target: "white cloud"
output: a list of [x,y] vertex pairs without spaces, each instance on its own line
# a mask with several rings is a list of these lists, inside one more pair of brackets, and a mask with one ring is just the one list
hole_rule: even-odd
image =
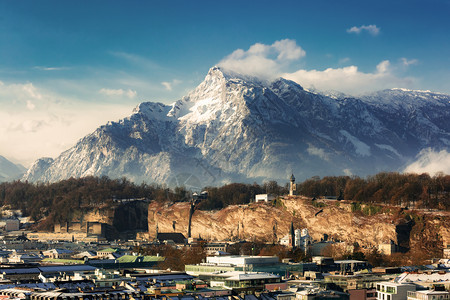
[[27,109],[32,110],[36,109],[35,108],[35,107],[34,103],[29,100],[27,100],[26,105]]
[[323,150],[325,149],[318,148],[311,145],[309,145],[307,149],[307,152],[311,155],[313,155],[317,156],[326,161],[328,161],[330,160],[329,155]]
[[305,56],[306,52],[299,46],[298,46],[294,40],[284,39],[273,43],[272,45],[267,45],[259,43],[254,44],[246,51],[239,49],[236,50],[217,64],[226,69],[230,69],[236,72],[246,74],[252,75],[264,78],[269,78],[275,76],[281,72],[281,69],[291,62],[299,59]]
[[429,148],[428,148],[421,151],[418,156],[416,161],[410,164],[405,168],[404,173],[416,173],[420,174],[423,173],[427,173],[432,176],[439,172],[443,172],[445,174],[450,174],[450,154],[447,150],[435,151]]
[[71,146],[80,138],[94,131],[97,127],[110,121],[122,118],[132,111],[132,105],[110,103],[106,104],[100,104],[64,97],[35,86],[31,83],[21,84],[8,84],[0,82],[0,154],[28,166],[39,157],[55,157]]
[[352,176],[353,174],[351,170],[347,168],[348,169],[343,169],[343,173],[347,176]]
[[346,57],[339,59],[338,63],[341,65],[346,63],[350,61],[351,59],[349,57]]
[[68,70],[71,68],[65,67],[48,67],[40,66],[36,66],[33,68],[38,70],[45,71],[57,71]]
[[173,87],[181,83],[182,81],[175,79],[170,82],[165,81],[160,83],[165,87],[166,90],[171,91],[172,91]]
[[161,82],[161,84],[167,89],[165,90],[171,91],[172,89],[172,84],[169,82]]
[[374,36],[378,35],[380,32],[380,28],[379,28],[375,25],[364,25],[357,27],[358,26],[354,26],[348,29],[347,30],[348,33],[352,33],[359,34],[364,31],[366,31],[370,34]]
[[[403,71],[406,63],[413,64],[414,60],[400,60],[400,62],[394,65],[388,60],[381,61],[372,72],[363,72],[355,65],[346,66],[341,68],[328,68],[324,70],[310,70],[302,69],[292,72],[284,72],[300,59],[304,57],[306,53],[294,40],[284,39],[286,40],[277,41],[271,45],[267,45],[259,43],[254,44],[246,51],[241,49],[237,49],[218,63],[219,66],[232,70],[239,73],[271,79],[280,76],[294,81],[307,88],[315,89],[325,91],[337,91],[353,95],[389,88],[401,87],[406,88],[412,88],[416,79],[409,77],[402,77],[397,75],[398,71]],[[350,58],[346,57],[338,62],[342,64],[350,61]],[[170,82],[163,83],[167,90],[171,88]]]
[[99,93],[103,94],[107,96],[121,97],[124,96],[131,99],[135,97],[136,97],[137,93],[136,91],[129,89],[126,90],[122,89],[111,89],[103,88],[99,90]]
[[408,60],[408,59],[403,57],[402,59],[401,57],[401,61],[404,66],[414,65],[418,63],[418,60],[416,59],[412,59]]
[[381,74],[389,72],[388,71],[390,66],[390,62],[387,60],[385,60],[381,62],[376,66],[377,72],[377,73]]
[[130,64],[137,66],[143,69],[152,70],[158,70],[160,71],[164,69],[162,66],[155,62],[145,57],[131,53],[121,52],[110,52],[111,55],[118,58],[123,60]]
[[389,61],[385,60],[378,64],[375,71],[371,73],[367,73],[359,71],[358,67],[353,65],[341,68],[328,68],[324,70],[306,70],[302,69],[292,73],[285,73],[280,76],[294,81],[305,87],[326,91],[334,90],[354,95],[367,92],[396,87],[410,87],[414,82],[414,78],[409,78],[397,77],[393,71]]

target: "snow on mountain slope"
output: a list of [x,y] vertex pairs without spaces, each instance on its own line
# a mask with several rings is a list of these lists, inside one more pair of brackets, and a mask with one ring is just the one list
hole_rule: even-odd
[[424,148],[431,147],[437,149],[448,147],[450,124],[450,96],[425,92],[397,90],[386,90],[357,99],[349,97],[330,97],[305,90],[294,82],[280,78],[271,82],[237,74],[214,66],[200,85],[186,96],[170,105],[148,102],[141,103],[129,117],[102,126],[52,161],[39,161],[32,167],[24,178],[32,181],[55,181],[70,177],[94,176],[127,177],[137,182],[169,183],[174,177],[179,182],[179,174],[189,179],[193,176],[203,185],[235,181],[251,181],[266,179],[285,180],[293,171],[299,179],[317,175],[337,175],[351,173],[361,175],[371,174],[381,171],[397,170]]
[[4,157],[0,155],[0,182],[7,181],[15,180],[20,178],[26,171],[26,168],[21,165],[17,164],[15,164]]

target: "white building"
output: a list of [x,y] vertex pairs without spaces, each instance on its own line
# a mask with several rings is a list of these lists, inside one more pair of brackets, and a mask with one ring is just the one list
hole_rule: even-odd
[[274,195],[270,194],[258,194],[256,195],[255,196],[255,201],[256,203],[261,202],[270,202],[274,200],[275,200],[276,197]]
[[417,273],[419,272],[405,272],[401,274],[396,278],[396,282],[401,283],[413,283],[417,285],[421,286],[425,288],[430,288],[437,283],[450,287],[450,272],[441,271],[435,270],[424,272]]
[[73,251],[65,249],[52,249],[50,250],[44,251],[43,254],[45,256],[52,259],[69,259],[73,253]]
[[376,287],[377,291],[377,300],[403,300],[407,299],[408,292],[412,292],[416,290],[416,286],[412,284],[405,284],[393,282],[379,282]]
[[[294,246],[301,249],[305,251],[309,248],[308,247],[312,242],[313,241],[311,237],[307,228],[302,228],[304,229],[296,229],[294,232]],[[289,246],[289,234],[280,239],[279,243],[282,245]]]
[[450,299],[450,293],[447,291],[426,290],[421,290],[423,291],[408,292],[407,296],[407,300],[446,300]]
[[290,234],[286,235],[282,238],[279,241],[280,245],[287,246],[289,246],[289,235]]
[[205,259],[207,264],[225,265],[236,266],[242,266],[266,264],[276,264],[280,261],[277,256],[209,256]]
[[294,231],[295,235],[295,246],[303,250],[307,250],[309,244],[310,245],[312,243],[312,239],[307,228],[300,229],[298,229]]

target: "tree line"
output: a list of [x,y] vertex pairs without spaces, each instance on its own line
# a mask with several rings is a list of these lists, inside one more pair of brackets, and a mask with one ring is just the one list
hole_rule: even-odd
[[46,217],[51,223],[56,222],[66,222],[71,220],[74,214],[84,210],[89,210],[93,208],[99,208],[113,205],[114,199],[141,198],[153,198],[156,193],[156,187],[143,184],[137,185],[124,178],[120,179],[111,179],[107,177],[87,177],[76,179],[72,178],[54,183],[33,183],[17,181],[2,183],[0,185],[0,205],[15,210],[21,210],[23,216],[30,216],[32,220],[37,221]]
[[382,172],[375,175],[362,178],[355,176],[343,176],[325,177],[321,178],[315,177],[298,184],[297,189],[298,193],[310,197],[335,196],[339,199],[342,199],[365,203],[373,203],[404,206],[413,205],[417,207],[435,209],[450,210],[450,175],[445,175],[441,173],[431,176],[428,174],[404,174],[393,172]]

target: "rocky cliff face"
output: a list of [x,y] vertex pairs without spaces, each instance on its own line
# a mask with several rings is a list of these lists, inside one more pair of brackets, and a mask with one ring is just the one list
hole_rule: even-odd
[[[294,228],[308,228],[310,235],[316,240],[320,240],[326,234],[331,238],[351,244],[356,242],[363,247],[376,247],[378,244],[393,241],[398,244],[413,246],[420,243],[421,235],[413,233],[410,237],[412,226],[408,229],[400,227],[406,223],[403,216],[399,217],[400,208],[385,209],[383,213],[378,213],[372,216],[367,216],[360,212],[352,212],[351,203],[341,202],[329,202],[323,207],[316,207],[311,204],[311,200],[300,197],[290,197],[286,196],[276,206],[258,203],[254,203],[247,205],[229,206],[219,211],[195,211],[192,218],[192,237],[200,237],[212,240],[242,239],[269,242],[276,242],[289,233],[290,223],[294,222]],[[149,236],[154,237],[157,225],[160,232],[180,232],[187,236],[188,227],[189,203],[177,203],[173,204],[152,202],[149,206],[148,220]],[[446,213],[438,218],[429,217],[422,222],[423,230],[433,231],[434,238],[441,242],[450,239],[450,213]]]
[[130,201],[114,205],[107,208],[105,207],[77,214],[72,220],[74,222],[100,222],[108,225],[107,236],[108,239],[114,239],[119,238],[130,239],[135,238],[137,232],[147,232],[148,228],[148,202],[139,200],[135,201]]

